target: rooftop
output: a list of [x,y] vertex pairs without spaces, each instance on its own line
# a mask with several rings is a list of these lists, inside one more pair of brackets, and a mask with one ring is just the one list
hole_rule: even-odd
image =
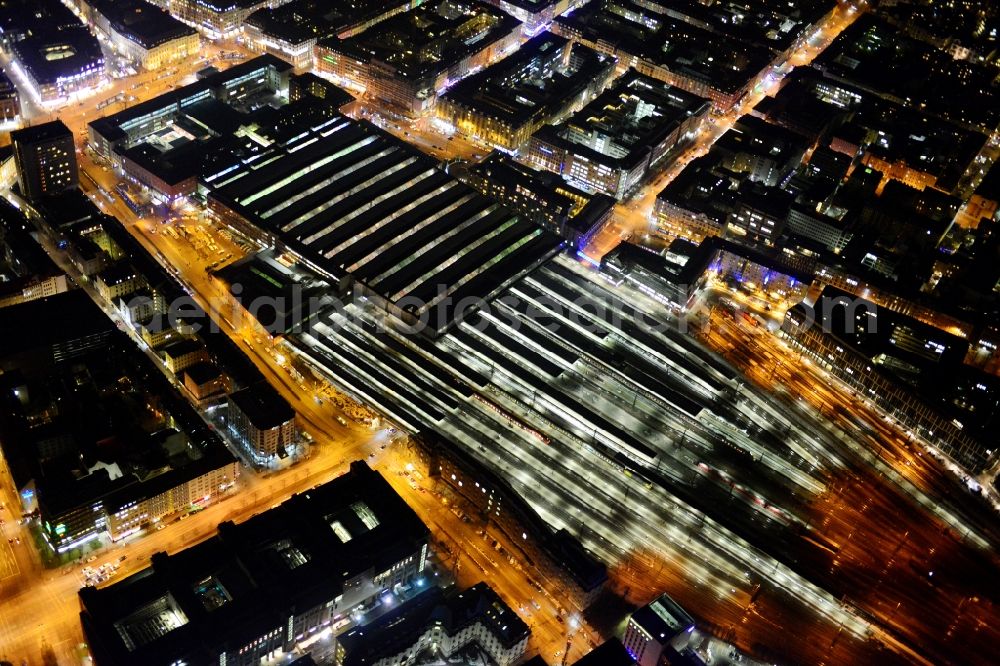
[[90,72],[97,73],[104,69],[104,56],[98,41],[81,23],[79,30],[56,30],[48,27],[41,32],[16,42],[10,47],[13,57],[37,85],[56,85],[62,80],[68,80]]
[[556,19],[557,32],[564,30],[580,34],[589,42],[603,42],[626,53],[640,57],[680,75],[692,78],[726,94],[738,91],[766,67],[773,56],[767,48],[748,43],[734,37],[721,37],[708,30],[653,8],[653,3],[635,3],[628,0],[595,0],[569,14]]
[[530,191],[542,204],[555,209],[577,212],[593,195],[570,185],[557,175],[547,171],[536,170],[515,160],[507,154],[494,149],[483,159],[471,166],[471,172],[487,180],[494,180],[508,187],[518,187],[525,191]]
[[208,97],[207,92],[214,89],[223,88],[228,82],[245,77],[258,70],[272,68],[278,72],[288,72],[294,69],[292,65],[270,54],[263,54],[187,85],[134,105],[112,115],[102,117],[89,123],[89,127],[108,140],[117,140],[125,137],[124,129],[137,124],[143,119],[154,114],[173,108],[179,113],[182,108]]
[[398,76],[413,80],[437,76],[486,45],[515,30],[519,22],[505,13],[478,0],[431,0],[385,20],[358,35],[342,40],[328,38],[322,44],[335,51],[347,54],[361,61],[379,61],[393,68]]
[[[115,328],[109,318],[99,311],[84,290],[71,290],[64,293],[31,301],[5,309],[3,315],[4,325],[0,327],[0,354],[14,354],[55,344],[71,337],[82,338],[90,335],[113,332]],[[72,322],[72,327],[67,327],[67,322]]]
[[[4,407],[0,412],[4,451],[18,487],[33,479],[46,520],[101,500],[109,510],[128,502],[150,497],[234,460],[221,442],[146,356],[142,354],[81,289],[59,295],[5,308],[0,333],[1,362],[8,371],[1,375]],[[21,353],[59,343],[74,353],[42,363]],[[55,450],[47,445],[56,438],[62,443]],[[74,342],[89,337],[89,347]]]
[[268,430],[279,427],[295,418],[295,413],[288,402],[269,384],[265,382],[260,382],[229,394],[229,400],[260,430]]
[[338,641],[345,651],[343,666],[362,666],[375,663],[384,658],[395,656],[409,647],[431,626],[439,623],[448,635],[455,636],[464,629],[478,623],[484,626],[504,648],[510,648],[529,635],[528,627],[499,597],[486,583],[480,583],[464,591],[445,594],[439,587],[432,587],[371,623],[351,630],[340,636]]
[[650,635],[664,644],[675,636],[694,627],[695,623],[694,619],[672,599],[668,595],[663,594],[652,602],[634,612],[630,619],[641,627]]
[[188,367],[182,372],[197,385],[201,385],[220,378],[222,373],[217,365],[208,361],[202,361]]
[[196,353],[204,348],[197,340],[190,338],[182,338],[169,342],[157,350],[161,354],[176,359],[192,353]]
[[592,650],[575,663],[575,666],[635,666],[636,662],[631,658],[626,649],[619,639],[615,638],[611,638]]
[[393,310],[404,317],[425,317],[432,331],[448,327],[461,313],[455,312],[454,303],[471,305],[469,298],[489,298],[495,291],[557,250],[561,241],[443,173],[436,161],[370,124],[336,116],[252,164],[245,164],[210,183],[210,205],[229,210],[276,238],[300,255],[308,266],[338,283],[347,276],[390,304]]
[[734,38],[779,52],[786,51],[808,26],[816,22],[832,9],[832,5],[824,0],[786,0],[779,3],[766,0],[720,0],[709,4],[694,0],[645,0],[648,6],[665,13],[669,10],[670,15],[692,24],[706,28],[719,35]]
[[161,8],[141,0],[90,0],[90,5],[106,18],[113,29],[123,36],[149,50],[173,40],[197,34],[194,29],[177,20]]
[[380,474],[358,461],[345,474],[239,524],[222,523],[215,537],[175,554],[158,553],[152,557],[150,567],[103,589],[85,588],[80,592],[82,624],[100,662],[111,666],[141,663],[205,663],[222,646],[242,645],[275,626],[285,626],[292,609],[311,608],[336,598],[350,579],[368,570],[381,572],[420,549],[428,534],[426,527]]
[[702,214],[720,224],[724,223],[735,203],[738,180],[735,174],[722,169],[717,168],[718,157],[710,154],[694,159],[671,181],[656,195],[658,199],[692,212]]
[[881,103],[860,111],[853,120],[874,132],[875,136],[867,146],[868,151],[890,162],[901,161],[911,168],[933,175],[937,180],[937,187],[950,190],[956,186],[970,164],[989,139],[985,134],[963,128],[951,122],[895,104]]
[[136,278],[137,274],[136,270],[128,261],[122,260],[103,270],[96,276],[101,282],[108,286],[114,286]]
[[870,13],[860,17],[839,36],[817,59],[814,65],[834,80],[847,81],[876,94],[904,101],[913,108],[925,109],[929,113],[954,121],[979,126],[985,131],[993,131],[1000,120],[1000,85],[992,68],[985,63],[978,63],[971,59],[957,59],[947,52],[907,36],[881,18]]
[[544,127],[534,134],[545,142],[568,147],[577,154],[599,163],[610,163],[624,169],[629,169],[686,120],[692,116],[705,112],[708,102],[703,98],[666,83],[641,74],[632,68],[603,93],[561,124]]
[[447,91],[442,97],[476,113],[514,125],[521,125],[534,119],[544,119],[556,112],[610,70],[614,64],[612,60],[581,44],[572,44],[566,39],[544,31],[521,46],[516,53],[461,81]]
[[300,43],[310,39],[333,37],[369,20],[375,19],[380,15],[409,5],[405,0],[389,0],[388,2],[376,0],[349,0],[335,4],[318,0],[295,0],[272,9],[266,8],[255,11],[249,16],[246,23],[257,28],[266,34],[293,44]]
[[34,228],[21,211],[16,208],[5,199],[0,199],[0,295],[6,292],[11,283],[3,282],[3,277],[11,278],[15,277],[26,278],[47,277],[63,273],[32,235]]
[[235,10],[241,8],[251,7],[259,3],[259,0],[197,0],[198,4],[207,8],[217,13],[222,13]]
[[65,139],[72,140],[72,131],[59,119],[48,122],[38,124],[15,130],[10,133],[11,143],[14,144],[20,143],[29,144],[42,143],[56,140]]

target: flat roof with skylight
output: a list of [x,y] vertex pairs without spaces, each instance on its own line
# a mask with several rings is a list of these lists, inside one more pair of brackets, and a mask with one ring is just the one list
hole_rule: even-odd
[[151,559],[150,567],[108,587],[81,589],[82,621],[96,660],[101,664],[202,663],[222,645],[243,645],[256,639],[276,621],[283,626],[289,616],[337,600],[349,603],[359,578],[391,570],[403,561],[418,572],[424,565],[413,560],[425,556],[429,532],[419,518],[379,473],[358,461],[343,476],[291,498],[279,506],[239,524],[222,523],[215,537],[175,554],[157,553]]

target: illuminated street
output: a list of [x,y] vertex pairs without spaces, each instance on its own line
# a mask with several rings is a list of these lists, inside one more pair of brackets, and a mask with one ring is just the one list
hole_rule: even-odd
[[[424,546],[399,557],[367,552],[370,581],[346,563],[313,613],[282,615],[260,635],[232,632],[260,666],[274,666],[319,644],[424,586],[423,573],[466,589],[484,581],[531,630],[522,656],[570,665],[610,638],[620,638],[625,617],[666,594],[695,620],[698,633],[768,664],[986,664],[1000,641],[1000,575],[996,453],[987,441],[968,467],[920,420],[928,414],[973,439],[995,384],[997,330],[968,303],[991,307],[994,296],[973,295],[953,309],[933,305],[973,293],[965,283],[997,284],[986,257],[995,244],[996,131],[979,133],[980,117],[946,117],[964,143],[946,158],[912,160],[930,134],[913,129],[888,137],[872,123],[862,63],[850,88],[834,70],[860,51],[880,49],[890,22],[878,9],[840,2],[789,50],[753,42],[747,27],[745,61],[766,54],[734,108],[675,83],[678,113],[698,131],[643,124],[664,110],[631,92],[607,104],[573,132],[593,164],[629,157],[613,136],[684,136],[642,168],[625,165],[612,187],[609,166],[567,168],[535,134],[508,157],[545,173],[531,186],[469,179],[469,168],[491,152],[472,122],[437,118],[433,97],[529,42],[516,22],[494,5],[473,11],[430,2],[408,8],[358,6],[349,21],[333,11],[303,32],[285,25],[294,11],[233,28],[239,39],[202,40],[199,58],[108,80],[99,90],[73,94],[61,105],[22,94],[21,124],[40,146],[41,190],[68,158],[77,187],[100,212],[33,235],[75,294],[86,293],[187,399],[195,400],[188,375],[168,368],[161,343],[146,342],[118,298],[140,290],[133,266],[88,234],[114,219],[200,307],[259,372],[253,384],[278,395],[296,437],[261,453],[237,427],[228,387],[197,406],[198,426],[224,434],[241,470],[162,513],[125,522],[134,503],[108,504],[101,540],[64,538],[78,560],[47,569],[38,548],[78,527],[49,517],[34,484],[67,443],[37,442],[38,474],[26,489],[23,469],[0,458],[0,661],[19,666],[103,666],[87,617],[121,639],[126,661],[177,638],[189,622],[212,639],[213,625],[165,597],[128,600],[137,619],[106,621],[116,583],[148,569],[161,551],[183,562],[198,543],[221,551],[218,524],[263,519],[292,497],[328,484],[362,460],[379,472],[424,525]],[[678,243],[657,226],[657,195],[712,146],[723,239]],[[893,321],[892,333],[828,327],[809,337],[791,330],[789,315],[846,285],[880,288],[887,315],[855,314],[847,323]],[[304,324],[271,333],[241,303],[239,269],[282,294],[305,283],[325,297],[304,307]],[[598,602],[579,603],[570,564],[549,553],[566,578],[549,577],[529,549],[546,529],[563,534],[608,571]],[[317,514],[329,542],[349,553],[381,521],[357,498],[337,498],[350,512]],[[835,108],[819,128],[760,110],[795,82],[822,80],[808,110]],[[243,629],[226,573],[197,574],[184,594]],[[17,137],[17,173],[8,208],[42,228],[49,194],[33,196]],[[908,397],[898,409],[864,392],[825,345],[852,358]],[[245,552],[292,569],[323,560],[293,538],[250,544]],[[405,38],[407,10],[441,31],[401,52],[394,68],[373,61],[375,47]],[[656,31],[678,19],[660,7],[609,4],[602,19]],[[110,436],[66,479],[121,478]],[[182,426],[172,423],[142,437],[164,442],[142,479],[171,471]],[[749,117],[808,148],[785,152],[759,137],[721,138]],[[872,106],[895,123],[914,122],[893,89],[879,89]],[[959,380],[932,403],[918,386],[954,361]],[[542,107],[545,90],[538,60],[526,64],[524,108]],[[85,273],[72,239],[85,238],[109,265]],[[748,233],[731,233],[741,202],[768,222]],[[441,462],[467,473],[488,509],[469,500]],[[689,20],[727,35],[727,5]],[[60,365],[97,337],[44,348]],[[19,90],[31,84],[26,72],[6,50],[0,60]],[[606,194],[602,218],[573,218],[596,193]],[[658,52],[613,43],[639,69]],[[685,657],[737,664],[743,656],[708,655],[706,641]],[[11,296],[10,311],[68,289]],[[263,36],[249,29],[301,36],[308,47]],[[62,413],[52,407],[23,418],[33,426]],[[495,478],[507,495],[503,519],[491,493]],[[61,122],[68,152],[43,134]],[[274,416],[262,403],[242,410],[264,422]],[[252,263],[266,255],[287,285]],[[32,405],[15,382],[11,410]],[[111,519],[135,528],[115,543]],[[305,74],[282,57],[309,55]],[[709,217],[683,194],[686,215]],[[372,584],[371,599],[340,602]],[[202,83],[208,66],[233,71]],[[839,47],[849,54],[833,64],[821,58]],[[982,63],[955,50],[956,67]],[[612,253],[622,242],[638,246],[637,255]],[[939,310],[963,325],[937,326]],[[509,517],[531,514],[545,529]],[[414,565],[422,578],[396,579]],[[150,413],[174,413],[150,399]],[[623,58],[603,71],[627,72]],[[32,499],[39,513],[21,514]]]

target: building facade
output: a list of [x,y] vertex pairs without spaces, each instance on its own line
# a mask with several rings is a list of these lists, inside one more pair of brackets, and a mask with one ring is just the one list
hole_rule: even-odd
[[284,457],[289,447],[296,443],[298,436],[294,412],[288,402],[267,384],[257,384],[229,394],[228,403],[228,423],[230,430],[256,462],[264,463],[277,456]]
[[526,143],[533,133],[549,122],[553,122],[590,101],[606,87],[614,73],[615,62],[582,45],[573,45],[564,38],[543,32],[521,46],[516,53],[454,85],[441,96],[435,108],[436,115],[465,136],[509,152],[515,151]]
[[200,49],[200,38],[197,31],[169,15],[165,10],[140,0],[76,0],[73,4],[93,29],[105,38],[116,51],[141,67],[152,70],[177,62],[182,62],[196,56]]
[[55,194],[78,187],[79,175],[74,142],[72,133],[66,125],[57,120],[16,131],[11,133],[11,139],[21,192],[25,198],[35,201],[46,195]]
[[682,650],[687,646],[689,635],[695,626],[693,618],[665,593],[646,606],[633,613],[628,620],[622,642],[628,652],[639,666],[660,666],[664,663],[674,663],[665,660],[665,655]]
[[118,540],[165,518],[207,505],[234,490],[240,471],[239,464],[234,458],[224,464],[209,470],[179,485],[167,488],[152,496],[120,498],[113,496],[102,502],[105,529],[112,540]]
[[215,537],[174,554],[154,553],[148,568],[105,588],[84,588],[80,593],[82,624],[95,661],[103,666],[132,666],[136,663],[258,665],[264,660],[286,659],[292,651],[328,657],[335,637],[350,630],[360,615],[382,605],[384,599],[420,582],[428,555],[428,529],[381,476],[359,461],[352,464],[349,472],[241,523],[222,522]]
[[[407,114],[414,115],[430,110],[442,91],[474,71],[488,66],[516,48],[521,34],[520,23],[511,17],[476,0],[434,0],[389,18],[361,33],[347,39],[331,38],[320,40],[316,47],[317,72],[329,75],[349,88],[366,91],[368,95]],[[403,53],[393,46],[398,39],[409,42],[411,48]]]
[[20,119],[20,98],[17,90],[13,83],[4,72],[0,69],[0,124],[14,123]]
[[249,15],[262,8],[277,6],[284,3],[280,0],[168,0],[168,8],[171,15],[201,32],[211,39],[221,39],[234,37],[240,30]]
[[395,666],[411,663],[421,654],[433,649],[449,660],[465,649],[476,648],[486,653],[496,666],[513,666],[524,656],[530,633],[528,626],[483,582],[463,591],[445,594],[437,587],[429,588],[393,611],[366,625],[350,630],[338,638],[334,661],[337,666]]
[[710,106],[707,100],[632,70],[616,81],[614,85],[561,124],[545,126],[531,136],[524,157],[528,164],[560,174],[569,182],[590,191],[599,192],[621,199],[634,190],[651,171],[663,165],[666,159],[692,140],[708,113]]
[[[958,338],[933,327],[921,325],[909,318],[831,287],[826,287],[814,306],[801,303],[787,310],[780,332],[791,346],[852,387],[862,396],[910,429],[923,436],[937,448],[973,473],[989,467],[996,454],[985,442],[982,431],[973,418],[974,409],[962,413],[956,399],[962,392],[962,375],[974,373],[961,367],[967,345]],[[973,382],[975,389],[995,393],[994,382],[979,374],[979,380]],[[957,369],[942,372],[933,368],[950,354]],[[907,377],[922,370],[933,385],[927,386]],[[952,353],[957,344],[963,348]]]

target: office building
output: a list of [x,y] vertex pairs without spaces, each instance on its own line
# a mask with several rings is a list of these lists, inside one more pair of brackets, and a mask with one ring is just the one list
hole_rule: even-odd
[[[601,269],[613,283],[620,284],[624,282],[653,299],[670,307],[684,309],[693,295],[703,269],[703,260],[693,259],[682,265],[668,261],[661,255],[640,246],[627,242],[622,242],[604,256],[601,261]],[[706,245],[703,253],[710,246]]]
[[480,651],[486,653],[496,666],[514,666],[524,654],[531,631],[485,582],[462,591],[443,592],[440,587],[431,587],[370,623],[349,630],[338,638],[335,662],[338,666],[387,666],[410,663],[425,651],[434,650],[447,661]]
[[281,4],[281,0],[168,0],[167,6],[171,15],[186,24],[193,27],[210,39],[223,39],[235,37],[250,14],[262,8]]
[[291,498],[278,506],[238,524],[222,523],[213,538],[175,554],[157,553],[151,558],[149,567],[111,586],[80,590],[82,626],[96,663],[105,666],[132,666],[137,663],[258,665],[265,658],[290,660],[291,652],[326,653],[337,636],[351,629],[361,612],[371,613],[420,584],[428,553],[428,530],[379,473],[359,461],[345,475]]
[[733,108],[759,83],[769,74],[774,56],[769,49],[734,37],[716,34],[703,23],[685,20],[671,7],[660,6],[653,2],[632,2],[628,0],[598,0],[587,4],[570,14],[555,18],[551,31],[615,57],[643,74],[710,100],[716,109],[724,112]]
[[32,97],[43,105],[65,103],[72,95],[89,93],[106,82],[104,57],[99,42],[69,8],[57,0],[10,0],[0,7],[0,23],[3,27],[3,38],[11,57],[11,69],[25,86]]
[[152,70],[174,63],[195,58],[200,50],[200,38],[196,30],[172,17],[164,10],[141,0],[78,0],[76,6],[87,21],[99,34],[103,35],[116,51],[141,67]]
[[243,37],[248,47],[255,51],[273,54],[293,64],[296,68],[311,69],[317,40],[331,38],[345,39],[359,33],[385,19],[407,10],[416,4],[410,0],[393,0],[389,2],[381,2],[377,0],[357,0],[341,5],[315,0],[294,0],[276,7],[257,10],[246,19],[243,26]]
[[227,421],[230,432],[247,451],[257,463],[267,463],[278,457],[285,458],[288,454],[288,450],[297,442],[298,436],[295,420],[296,414],[289,404],[276,390],[266,383],[257,383],[230,394],[228,398],[228,412]]
[[13,83],[4,71],[0,70],[0,124],[16,123],[20,118],[20,97],[16,88]]
[[[318,72],[328,74],[351,89],[365,90],[369,96],[408,114],[416,114],[431,109],[440,93],[475,70],[488,66],[516,48],[521,34],[520,23],[506,14],[477,0],[431,0],[385,20],[347,39],[327,38],[319,41],[316,48],[316,63]],[[398,46],[402,44],[408,45],[405,51]]]
[[67,291],[72,284],[66,275],[52,260],[32,235],[33,227],[23,213],[4,199],[0,199],[0,308],[50,296]]
[[735,207],[735,192],[739,182],[731,175],[717,169],[713,158],[706,155],[692,160],[683,171],[657,194],[654,204],[653,211],[658,231],[667,237],[678,237],[700,244],[705,238],[725,235],[728,216]]
[[79,175],[73,136],[68,127],[58,119],[50,122],[18,130],[11,133],[11,139],[18,176],[18,183],[23,196],[32,201],[39,201],[43,196],[56,194],[78,187]]
[[145,280],[128,261],[120,261],[97,274],[94,281],[97,290],[103,300],[109,303],[114,302],[117,298],[131,294],[139,290],[145,286]]
[[149,360],[116,327],[81,289],[5,308],[0,333],[0,392],[4,408],[0,412],[0,442],[25,514],[39,511],[41,535],[52,552],[69,553],[96,539],[118,540],[170,516],[210,503],[234,489],[239,465],[219,438]]
[[248,16],[243,25],[242,31],[246,45],[255,52],[270,54],[285,60],[298,69],[310,69],[313,63],[314,51],[318,36],[310,24],[303,25],[303,17],[292,9],[302,2],[298,0],[273,10],[265,8],[257,10]]
[[820,244],[827,249],[838,254],[846,247],[853,237],[853,232],[845,221],[822,213],[810,207],[795,203],[788,209],[787,224],[787,229],[791,232]]
[[732,209],[726,220],[728,235],[739,239],[743,243],[749,246],[774,246],[784,229],[793,200],[792,194],[781,188],[767,186],[748,179],[741,184],[736,193]]
[[259,95],[287,98],[289,75],[293,68],[289,63],[270,55],[262,55],[130,107],[112,115],[102,117],[88,124],[89,141],[98,152],[120,165],[124,151],[150,140],[182,119],[188,108],[203,101],[214,100],[235,105]]
[[435,114],[462,135],[509,152],[515,151],[527,142],[531,135],[544,125],[558,120],[587,103],[604,89],[614,74],[614,60],[582,45],[574,45],[564,38],[544,31],[521,46],[516,53],[457,83],[442,95],[435,109]]
[[[199,177],[204,170],[212,170],[220,162],[239,162],[252,156],[252,151],[261,150],[267,139],[261,136],[260,125],[284,126],[288,121],[271,115],[271,104],[283,105],[288,100],[291,65],[271,55],[263,55],[93,122],[88,126],[91,145],[144,187],[154,203],[176,204],[195,194]],[[255,135],[260,141],[246,142],[235,135],[244,127],[258,127]]]
[[720,167],[744,176],[752,182],[772,187],[785,185],[791,175],[799,166],[810,145],[806,139],[792,131],[752,116],[745,116],[740,119],[712,145],[711,153],[717,160]]
[[588,193],[567,183],[563,178],[551,172],[533,169],[498,151],[493,151],[463,174],[464,181],[481,193],[508,207],[514,209],[564,238],[573,248],[583,248],[611,216],[616,200],[607,195]]
[[543,127],[532,135],[524,159],[533,166],[560,174],[571,184],[621,199],[634,190],[648,174],[662,167],[696,136],[711,107],[707,100],[631,69],[611,87],[562,123]]
[[670,650],[678,651],[687,646],[689,635],[695,626],[694,619],[667,595],[663,594],[654,601],[633,613],[628,620],[622,642],[627,651],[635,660],[639,666],[661,666],[665,654]]

